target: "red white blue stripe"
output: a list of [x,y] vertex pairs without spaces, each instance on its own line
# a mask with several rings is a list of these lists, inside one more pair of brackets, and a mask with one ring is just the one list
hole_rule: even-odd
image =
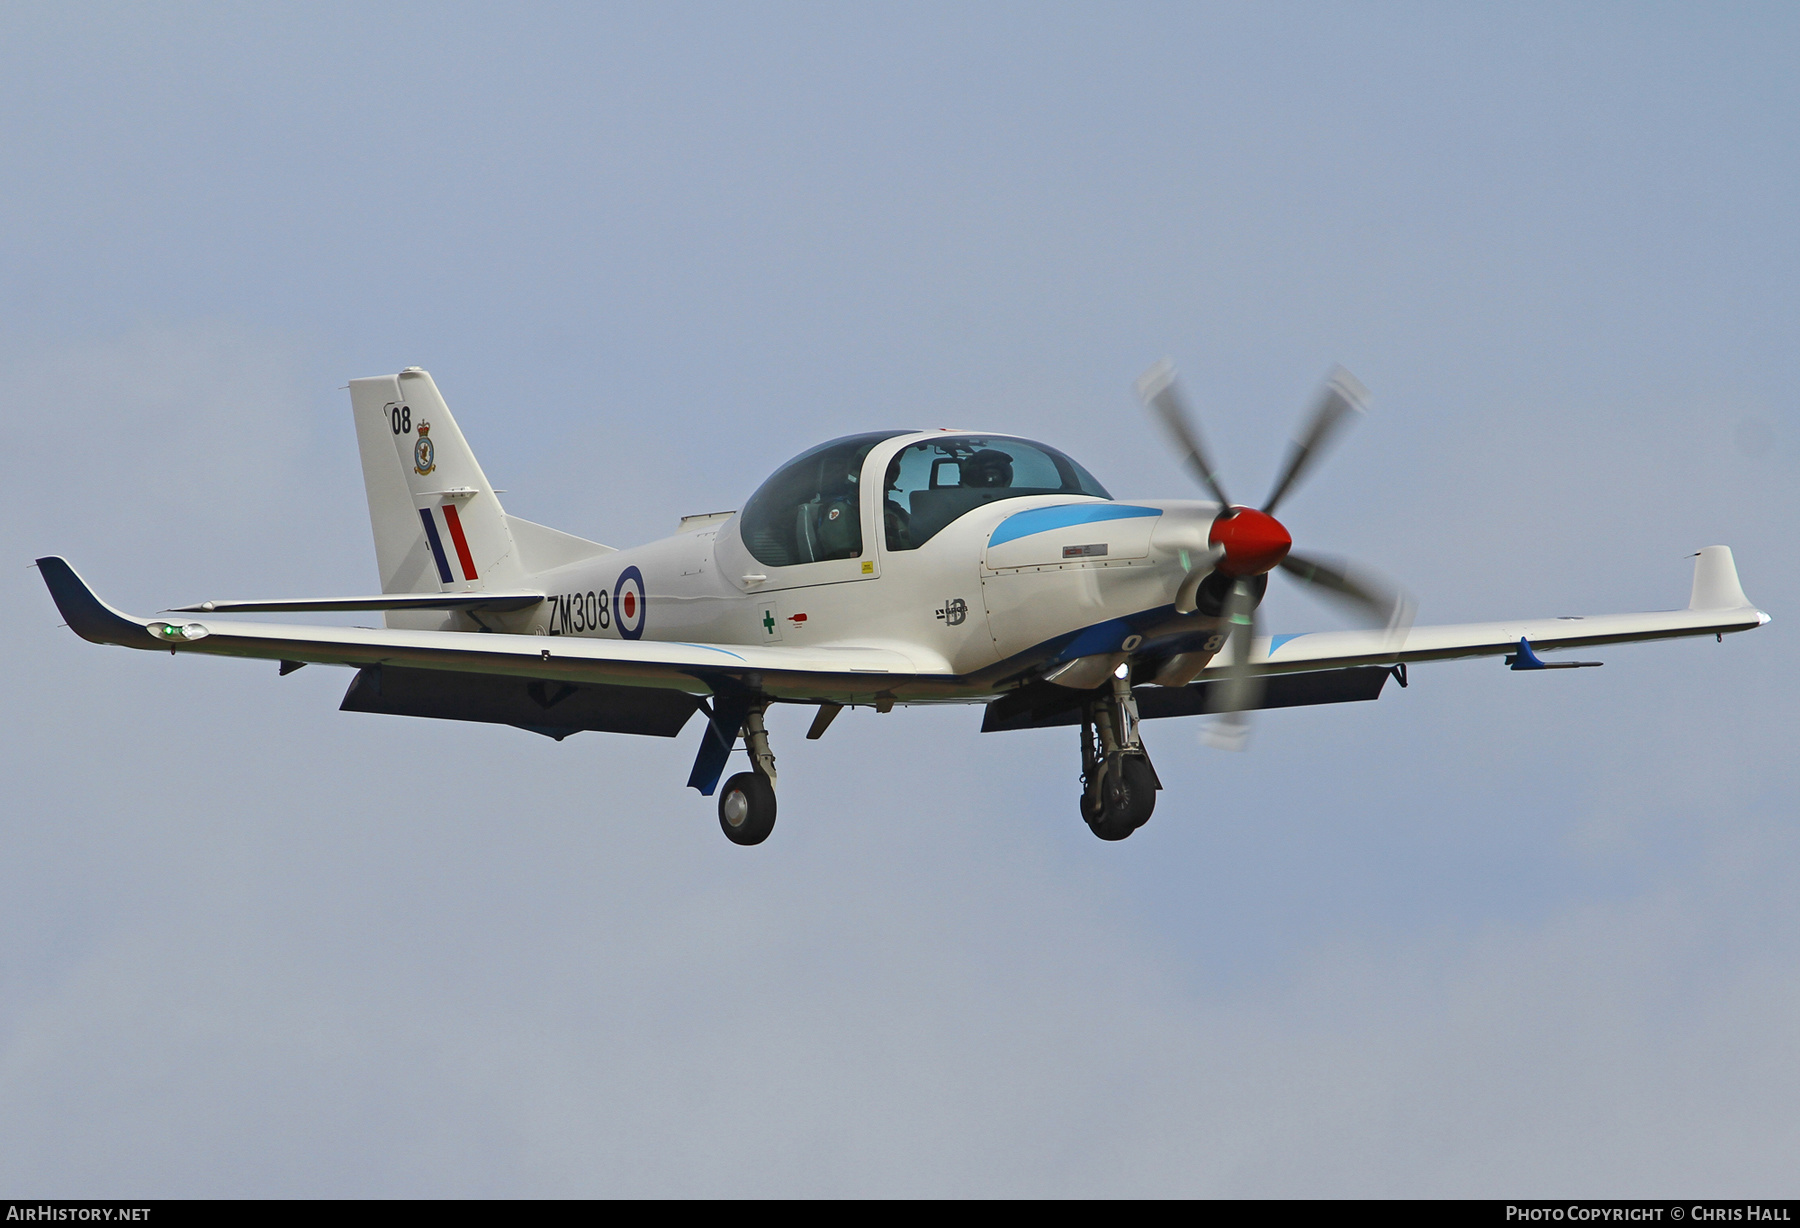
[[[462,580],[477,581],[478,575],[456,506],[444,505],[440,509],[462,572]],[[431,508],[420,508],[419,512],[427,539],[442,584],[449,584],[456,582]]]

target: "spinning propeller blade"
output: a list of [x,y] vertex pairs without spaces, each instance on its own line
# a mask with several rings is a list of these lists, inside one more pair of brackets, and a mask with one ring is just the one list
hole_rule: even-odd
[[1225,675],[1219,684],[1214,710],[1221,714],[1202,734],[1207,742],[1221,749],[1243,750],[1247,743],[1250,725],[1249,712],[1260,702],[1264,686],[1262,678],[1250,669],[1250,654],[1257,630],[1257,596],[1251,583],[1245,579],[1233,583],[1221,610],[1228,637],[1224,650],[1228,655]]
[[1266,514],[1273,515],[1279,503],[1304,475],[1324,454],[1345,425],[1366,413],[1367,390],[1345,369],[1338,367],[1333,372],[1309,421],[1292,442],[1283,470],[1261,508]]
[[1384,578],[1364,568],[1354,566],[1344,561],[1290,553],[1278,566],[1299,581],[1320,589],[1322,594],[1348,607],[1366,621],[1400,633],[1410,626],[1414,603],[1405,592]]
[[1140,399],[1156,414],[1184,454],[1184,461],[1228,513],[1232,505],[1202,444],[1196,422],[1182,400],[1176,385],[1176,375],[1171,362],[1166,359],[1149,370],[1137,381],[1136,388]]

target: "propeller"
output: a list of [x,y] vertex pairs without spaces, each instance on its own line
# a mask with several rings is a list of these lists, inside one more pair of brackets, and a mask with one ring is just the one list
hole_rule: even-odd
[[1292,442],[1282,471],[1261,509],[1271,517],[1282,499],[1324,454],[1344,428],[1366,415],[1367,390],[1345,368],[1337,367],[1332,372],[1311,417]]
[[1349,427],[1366,414],[1367,390],[1344,368],[1333,369],[1312,411],[1293,440],[1276,481],[1260,509],[1233,505],[1201,440],[1197,422],[1181,395],[1172,363],[1164,359],[1136,382],[1137,393],[1168,433],[1185,463],[1222,507],[1209,532],[1210,553],[1186,577],[1177,592],[1176,610],[1189,614],[1197,608],[1202,584],[1215,574],[1230,581],[1220,604],[1221,623],[1226,633],[1224,675],[1217,687],[1215,709],[1220,715],[1203,736],[1211,745],[1240,750],[1247,744],[1250,711],[1262,700],[1263,676],[1251,668],[1250,655],[1258,630],[1257,609],[1263,588],[1255,579],[1277,569],[1398,638],[1410,624],[1415,603],[1399,588],[1376,573],[1338,559],[1293,553],[1291,534],[1272,513],[1293,492]]
[[1341,560],[1299,555],[1290,552],[1279,565],[1281,569],[1303,582],[1317,587],[1322,595],[1348,608],[1366,621],[1385,626],[1393,633],[1410,625],[1414,605],[1409,595],[1378,574],[1354,566]]
[[1165,359],[1145,373],[1137,382],[1138,395],[1157,416],[1185,454],[1183,459],[1222,506],[1228,509],[1232,506],[1205,451],[1193,418],[1183,403],[1176,384],[1176,375],[1171,361]]
[[1257,596],[1249,580],[1239,579],[1233,582],[1222,606],[1221,615],[1228,636],[1224,647],[1227,657],[1225,676],[1219,684],[1216,708],[1221,715],[1202,734],[1209,743],[1221,749],[1241,750],[1248,744],[1250,712],[1262,699],[1263,679],[1251,670],[1249,657],[1257,629]]

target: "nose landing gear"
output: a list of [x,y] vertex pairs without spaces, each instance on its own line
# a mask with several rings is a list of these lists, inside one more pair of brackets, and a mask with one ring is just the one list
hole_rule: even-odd
[[1128,677],[1114,676],[1110,694],[1094,699],[1084,706],[1082,725],[1083,791],[1080,806],[1082,816],[1097,837],[1110,841],[1124,840],[1151,818],[1160,784],[1139,736],[1138,712]]

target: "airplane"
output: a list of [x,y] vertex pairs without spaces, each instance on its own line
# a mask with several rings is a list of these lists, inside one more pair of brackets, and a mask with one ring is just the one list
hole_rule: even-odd
[[[429,373],[417,367],[348,384],[382,588],[377,597],[212,600],[135,618],[104,603],[61,556],[36,561],[66,624],[89,642],[279,661],[282,676],[310,663],[354,667],[342,710],[511,725],[559,740],[580,730],[671,737],[705,716],[687,785],[711,797],[741,740],[750,767],[729,777],[716,802],[722,832],[737,845],[761,844],[775,826],[777,773],[764,715],[773,703],[815,706],[808,739],[820,739],[843,708],[983,703],[983,732],[1079,726],[1081,817],[1101,840],[1124,840],[1150,819],[1161,784],[1143,742],[1142,721],[1208,715],[1207,741],[1241,749],[1251,710],[1372,700],[1417,662],[1495,655],[1522,672],[1598,663],[1544,660],[1539,653],[1621,642],[1743,632],[1770,620],[1745,597],[1728,546],[1699,550],[1686,610],[1414,627],[1411,598],[1367,569],[1299,552],[1275,513],[1342,431],[1365,414],[1366,390],[1341,368],[1330,377],[1260,507],[1231,501],[1167,361],[1139,380],[1137,391],[1211,499],[1118,501],[1079,463],[1049,445],[1008,434],[956,429],[865,431],[819,444],[778,468],[737,511],[682,517],[676,535],[624,551],[507,515]],[[1257,612],[1275,570],[1358,612],[1362,629],[1263,636]],[[380,628],[262,623],[228,615],[379,611]]]

